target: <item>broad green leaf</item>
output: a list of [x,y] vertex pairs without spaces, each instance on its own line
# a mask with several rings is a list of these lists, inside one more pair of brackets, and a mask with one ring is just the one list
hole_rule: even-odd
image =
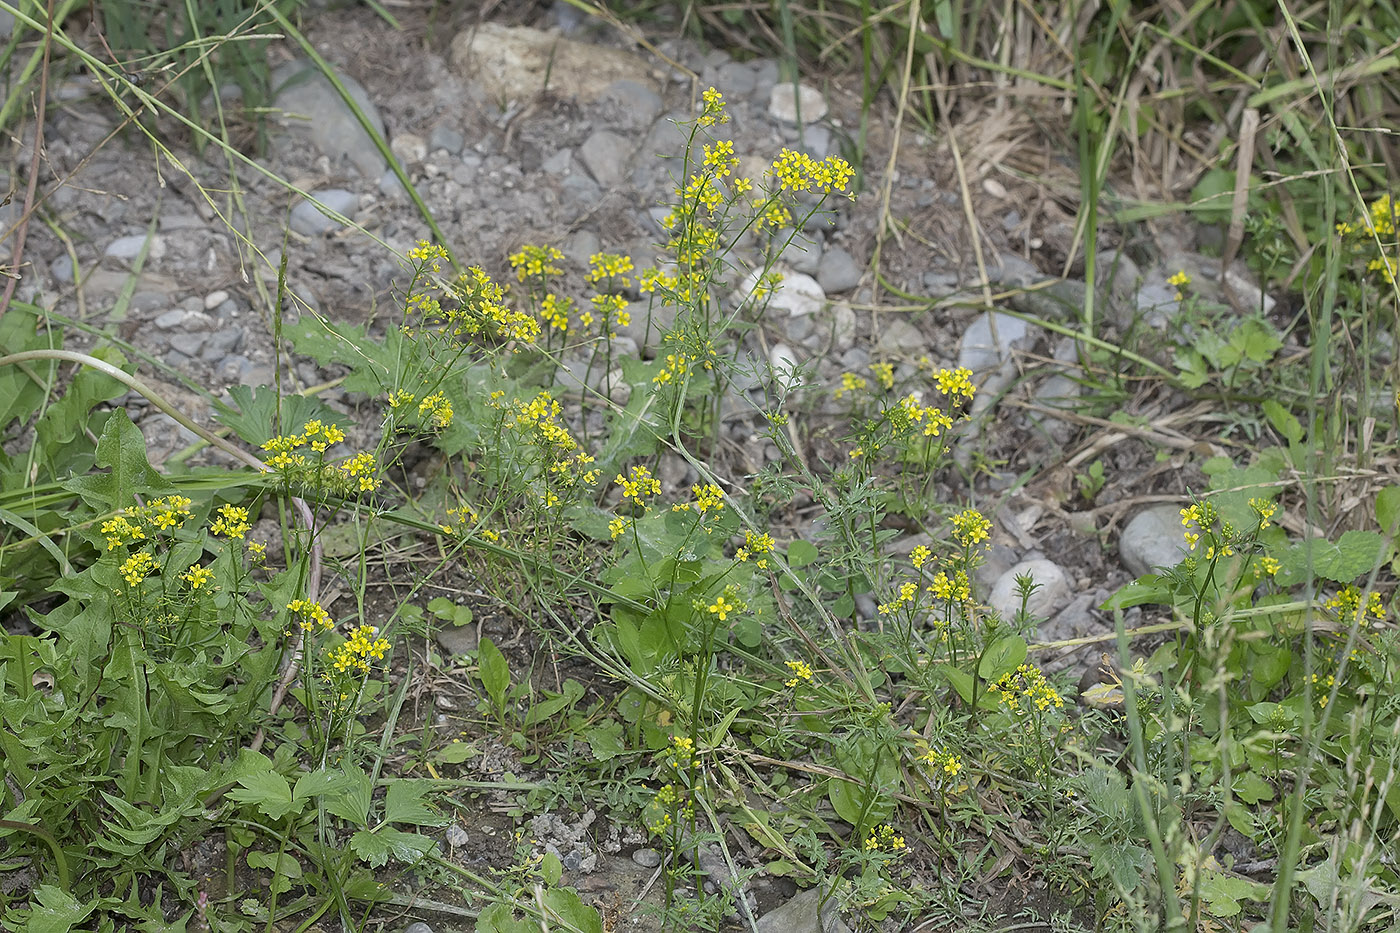
[[433,840],[415,833],[404,832],[389,826],[380,826],[376,831],[360,830],[350,838],[350,848],[359,859],[376,868],[384,866],[391,858],[404,864],[413,865],[421,861],[425,854],[437,847]]
[[1372,569],[1380,558],[1384,540],[1380,534],[1372,531],[1351,530],[1346,532],[1334,543],[1318,538],[1298,542],[1278,555],[1282,568],[1279,575],[1281,583],[1303,582],[1307,576],[1309,556],[1311,556],[1311,571],[1317,577],[1340,584],[1349,584]]
[[432,784],[415,780],[399,778],[390,782],[386,793],[384,809],[384,822],[426,826],[435,826],[442,825],[448,821],[428,805],[423,799],[432,788]]
[[1251,770],[1237,776],[1232,783],[1234,793],[1244,803],[1252,806],[1264,801],[1272,800],[1275,795],[1275,789],[1255,772]]
[[1392,485],[1384,488],[1378,493],[1375,508],[1376,517],[1382,534],[1400,533],[1400,485]]
[[978,667],[979,676],[985,681],[995,681],[1003,675],[1014,671],[1027,657],[1027,644],[1020,636],[1011,635],[999,639],[987,648],[982,657]]
[[96,901],[80,902],[70,894],[53,885],[43,883],[32,892],[33,906],[23,929],[24,933],[66,933],[89,916],[98,905]]
[[787,560],[790,567],[797,569],[810,565],[817,560],[819,553],[815,545],[807,541],[799,539],[789,543],[787,550]]
[[403,334],[397,327],[387,328],[382,341],[369,337],[363,325],[339,324],[312,314],[303,314],[299,321],[284,328],[284,335],[291,340],[297,351],[316,360],[323,365],[338,364],[350,368],[343,388],[373,396],[383,395],[387,388],[392,387],[394,374],[409,351],[403,345]]
[[954,688],[963,702],[969,704],[973,701],[974,681],[971,675],[950,664],[944,664],[939,667],[940,672]]
[[1172,590],[1164,578],[1153,574],[1148,574],[1136,581],[1125,585],[1099,607],[1102,611],[1112,611],[1116,609],[1124,609],[1146,604],[1170,605],[1173,600]]
[[1262,409],[1267,419],[1277,432],[1288,441],[1290,445],[1299,443],[1303,439],[1304,430],[1298,418],[1274,399],[1265,399],[1262,404]]
[[579,933],[603,933],[603,926],[601,918],[595,909],[583,903],[578,893],[571,889],[551,887],[545,891],[542,900],[547,919],[544,925],[546,929],[561,929]]
[[589,729],[583,735],[588,744],[595,760],[606,761],[623,754],[627,749],[624,742],[622,724],[613,719]]
[[864,798],[868,792],[858,785],[848,781],[832,778],[828,785],[828,797],[838,817],[848,823],[858,825],[862,817]]
[[460,764],[479,753],[475,745],[470,742],[466,742],[455,740],[446,745],[436,752],[434,757],[437,762],[443,764]]
[[298,808],[293,799],[291,788],[285,777],[275,771],[264,771],[245,775],[237,779],[239,786],[231,789],[228,796],[237,802],[256,807],[261,812],[271,819],[278,820]]
[[476,933],[538,933],[540,928],[538,923],[529,918],[515,919],[511,907],[498,902],[483,910],[479,916],[475,927]]
[[299,802],[315,797],[337,793],[351,788],[354,784],[354,777],[339,769],[324,769],[304,773],[297,779],[293,792],[293,799]]
[[1245,320],[1231,332],[1229,342],[1243,357],[1255,363],[1267,363],[1284,344],[1275,329],[1267,322],[1255,317]]
[[303,869],[298,860],[290,854],[285,852],[280,853],[270,852],[250,851],[247,855],[247,863],[251,868],[269,870],[278,875],[291,879],[298,879],[302,877]]
[[356,827],[367,827],[373,789],[371,779],[358,766],[352,765],[344,770],[349,783],[340,793],[327,796],[324,802],[325,807],[328,812],[345,820]]
[[[292,394],[280,396],[271,387],[229,386],[228,392],[232,405],[217,398],[212,399],[215,418],[230,429],[248,444],[257,446],[275,436],[298,433],[306,422],[317,419],[328,425],[346,426],[339,421],[345,417],[316,398]],[[278,414],[280,406],[280,431]]]
[[[74,440],[88,421],[88,413],[99,404],[119,397],[129,391],[126,385],[99,370],[85,366],[78,369],[61,398],[45,409],[35,426],[36,435],[46,454],[53,457],[62,446]],[[89,352],[95,357],[120,368],[126,361],[123,355],[113,347],[98,347]]]
[[103,511],[121,508],[134,504],[134,496],[139,493],[164,493],[174,487],[150,466],[144,438],[130,420],[124,408],[117,408],[108,417],[97,446],[96,465],[111,471],[103,474],[74,477],[63,484],[65,488],[81,496],[88,505]]
[[503,710],[505,694],[510,684],[510,674],[508,664],[501,652],[490,638],[481,636],[478,648],[478,660],[479,676],[494,706],[498,711]]

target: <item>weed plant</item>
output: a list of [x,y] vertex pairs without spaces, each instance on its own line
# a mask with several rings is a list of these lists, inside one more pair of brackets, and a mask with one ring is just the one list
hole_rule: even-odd
[[[118,398],[133,390],[168,408],[115,349],[75,355],[40,309],[13,301],[0,318],[0,488],[1,732],[0,842],[5,926],[44,931],[178,926],[235,931],[334,918],[358,930],[376,906],[402,903],[394,881],[452,889],[480,931],[603,930],[603,917],[572,889],[560,860],[518,835],[508,859],[477,872],[441,851],[434,836],[467,791],[513,792],[520,814],[596,805],[662,853],[660,922],[669,929],[708,929],[753,916],[743,886],[756,869],[815,888],[864,929],[962,926],[967,891],[1011,875],[1052,889],[1066,929],[1085,916],[1105,929],[1389,929],[1396,909],[1396,646],[1388,591],[1400,505],[1392,487],[1317,535],[1318,468],[1375,408],[1373,319],[1394,311],[1394,210],[1381,194],[1355,219],[1325,196],[1326,248],[1307,279],[1314,360],[1306,391],[1324,407],[1272,397],[1279,328],[1262,314],[1225,338],[1184,274],[1172,281],[1193,324],[1176,346],[1174,387],[1258,407],[1256,453],[1202,464],[1208,485],[1181,508],[1184,560],[1125,587],[1105,607],[1119,615],[1118,664],[1081,699],[1037,665],[1031,579],[1020,581],[1021,611],[1003,619],[982,603],[974,582],[992,534],[991,502],[945,501],[975,386],[966,370],[875,363],[825,386],[803,369],[738,373],[739,352],[760,333],[783,271],[769,258],[745,267],[739,243],[803,227],[853,187],[855,166],[784,149],[763,178],[739,178],[722,96],[711,88],[699,100],[666,228],[667,262],[639,271],[625,255],[594,255],[575,294],[554,246],[522,244],[509,289],[426,241],[409,253],[399,318],[382,331],[305,314],[276,325],[300,354],[346,370],[343,386],[377,414],[370,430],[325,405],[267,390],[236,392],[219,417],[244,447],[198,429],[240,468],[159,474]],[[579,664],[589,681],[549,679],[527,657],[486,635],[464,659],[421,648],[431,624],[475,624],[470,607],[430,591],[463,576],[544,654]],[[424,676],[460,664],[477,695],[446,732],[403,725],[408,695]],[[721,453],[720,424],[733,399],[748,403],[780,458],[740,478]],[[827,394],[850,410],[839,462],[813,464],[796,439],[810,399]],[[1121,9],[1077,47],[1101,77],[1140,48],[1112,40],[1128,24]],[[655,357],[621,353],[617,336],[645,304],[648,322],[667,322]],[[1120,613],[1162,606],[1167,641],[1141,654]],[[482,780],[486,754],[549,774],[549,781]],[[1362,375],[1327,367],[1336,340],[1359,332]],[[1084,108],[1079,129],[1101,167],[1112,142]],[[389,543],[409,541],[432,557],[405,570],[388,559]],[[798,489],[811,498],[820,520],[797,526],[785,511]],[[1197,10],[1183,44],[1216,35]],[[1076,70],[1078,89],[1092,97],[1107,84]],[[63,359],[85,366],[65,386],[56,368]],[[1349,309],[1334,329],[1330,304],[1341,291]],[[1103,487],[1103,468],[1087,473],[1086,498]],[[940,20],[942,36],[981,20]],[[1286,249],[1253,254],[1282,269]]]

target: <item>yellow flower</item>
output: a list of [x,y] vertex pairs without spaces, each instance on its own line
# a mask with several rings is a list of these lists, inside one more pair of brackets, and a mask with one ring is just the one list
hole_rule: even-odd
[[624,500],[630,499],[640,506],[645,506],[644,497],[660,494],[661,488],[660,481],[651,475],[648,468],[640,465],[632,466],[627,477],[619,473],[615,479],[615,484],[622,487]]
[[127,558],[120,567],[119,571],[129,586],[133,588],[137,586],[151,573],[155,570],[155,560],[147,551],[140,551]]
[[953,531],[954,538],[965,547],[969,547],[980,542],[988,539],[992,522],[973,509],[968,509],[952,517]]
[[932,555],[931,549],[924,545],[918,545],[911,553],[911,563],[915,569],[920,569],[929,560]]
[[785,685],[790,688],[796,687],[799,682],[808,682],[812,680],[813,672],[808,664],[800,660],[789,660],[784,663],[793,676],[785,681]]
[[736,608],[735,604],[727,602],[724,595],[722,594],[716,597],[715,602],[708,607],[708,611],[717,616],[721,621],[725,621],[729,613],[734,612]]
[[285,606],[289,610],[303,632],[328,631],[334,627],[334,622],[324,608],[317,602],[298,597]]
[[210,581],[213,576],[213,572],[211,568],[201,566],[197,564],[192,564],[187,571],[180,576],[189,584],[192,590],[197,590]]
[[216,535],[221,535],[231,539],[242,539],[251,526],[247,509],[240,506],[224,505],[218,511],[218,517],[210,524],[210,532]]

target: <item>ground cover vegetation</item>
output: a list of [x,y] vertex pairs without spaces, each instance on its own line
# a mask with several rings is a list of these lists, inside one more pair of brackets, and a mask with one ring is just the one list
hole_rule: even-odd
[[[732,267],[733,245],[820,221],[836,198],[881,197],[859,133],[846,155],[818,160],[788,149],[761,174],[740,175],[722,94],[698,88],[658,266],[600,252],[572,285],[554,243],[522,243],[503,282],[429,239],[402,258],[406,283],[391,326],[371,332],[268,297],[279,349],[345,368],[361,419],[275,385],[237,391],[218,408],[221,426],[187,425],[240,466],[156,471],[119,398],[135,391],[166,407],[115,342],[77,355],[44,310],[8,299],[0,316],[0,710],[2,922],[15,929],[306,929],[332,920],[359,930],[414,888],[448,893],[479,931],[600,930],[611,924],[522,833],[505,862],[477,869],[450,858],[436,838],[470,790],[509,794],[519,814],[592,806],[637,829],[662,853],[659,924],[674,930],[752,923],[735,846],[758,852],[765,871],[820,890],[859,929],[1017,929],[1014,899],[970,914],[969,885],[1034,877],[1049,882],[1057,930],[1388,930],[1396,923],[1400,732],[1392,600],[1400,495],[1388,479],[1396,435],[1394,147],[1397,10],[1378,4],[1024,8],[903,2],[683,8],[680,26],[812,69],[859,68],[871,120],[886,103],[932,132],[981,98],[1038,90],[1070,113],[1064,151],[1078,158],[1078,258],[1090,286],[1072,332],[1081,338],[1087,414],[1110,420],[1129,393],[1170,389],[1214,405],[1210,435],[1249,439],[1201,462],[1209,483],[1180,508],[1186,558],[1119,591],[1106,607],[1120,619],[1107,678],[1084,693],[1041,670],[1028,580],[1017,613],[998,616],[974,584],[997,502],[979,481],[974,385],[965,369],[875,363],[826,387],[795,366],[745,371],[738,351],[780,286],[771,266]],[[287,6],[165,10],[165,56],[118,67],[70,38],[77,4],[13,5],[7,128],[42,126],[46,70],[61,56],[82,60],[156,149],[169,154],[159,129],[178,116],[191,137],[238,160],[223,115],[199,106],[220,68],[259,88],[258,44],[299,33]],[[1225,225],[1224,251],[1246,255],[1267,287],[1296,296],[1288,318],[1215,305],[1174,276],[1184,314],[1173,346],[1104,341],[1093,288],[1098,230],[1176,211]],[[432,648],[433,627],[468,624],[488,607],[527,631],[534,651],[512,653],[485,636],[465,663]],[[453,731],[405,716],[416,682],[455,665],[476,694]],[[750,476],[731,471],[718,430],[735,403],[758,412],[780,457]],[[655,359],[618,354],[614,334],[639,296],[665,330]],[[800,431],[829,397],[852,428],[829,461],[810,459]],[[1186,157],[1194,179],[1175,199],[1127,194],[1130,173]],[[776,531],[774,520],[800,495],[818,517],[802,537]],[[545,783],[484,774],[483,761],[503,756],[551,774]],[[660,456],[677,454],[699,479],[687,490],[662,489]],[[1130,606],[1163,607],[1155,642],[1122,626]],[[192,82],[155,97],[140,74],[168,66]],[[433,594],[452,574],[483,589],[474,605]],[[557,388],[565,353],[590,360],[576,392]],[[1101,463],[1078,481],[1088,502],[1106,482]],[[901,553],[895,541],[913,527],[932,542]],[[1277,356],[1288,333],[1306,352],[1287,366]],[[279,519],[274,541],[251,533],[260,515]],[[1253,115],[1248,145],[1233,130],[1241,109]],[[108,24],[134,22],[113,2],[100,7]],[[639,5],[620,26],[649,28]],[[330,580],[348,594],[327,610]]]

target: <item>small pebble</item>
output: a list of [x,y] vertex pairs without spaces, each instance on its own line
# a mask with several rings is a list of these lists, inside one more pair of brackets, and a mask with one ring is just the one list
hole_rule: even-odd
[[657,850],[650,848],[641,848],[632,853],[632,860],[638,865],[645,868],[656,868],[661,864],[662,858],[660,854]]
[[228,292],[224,290],[216,290],[205,296],[203,303],[205,310],[211,311],[215,309],[230,297]]

